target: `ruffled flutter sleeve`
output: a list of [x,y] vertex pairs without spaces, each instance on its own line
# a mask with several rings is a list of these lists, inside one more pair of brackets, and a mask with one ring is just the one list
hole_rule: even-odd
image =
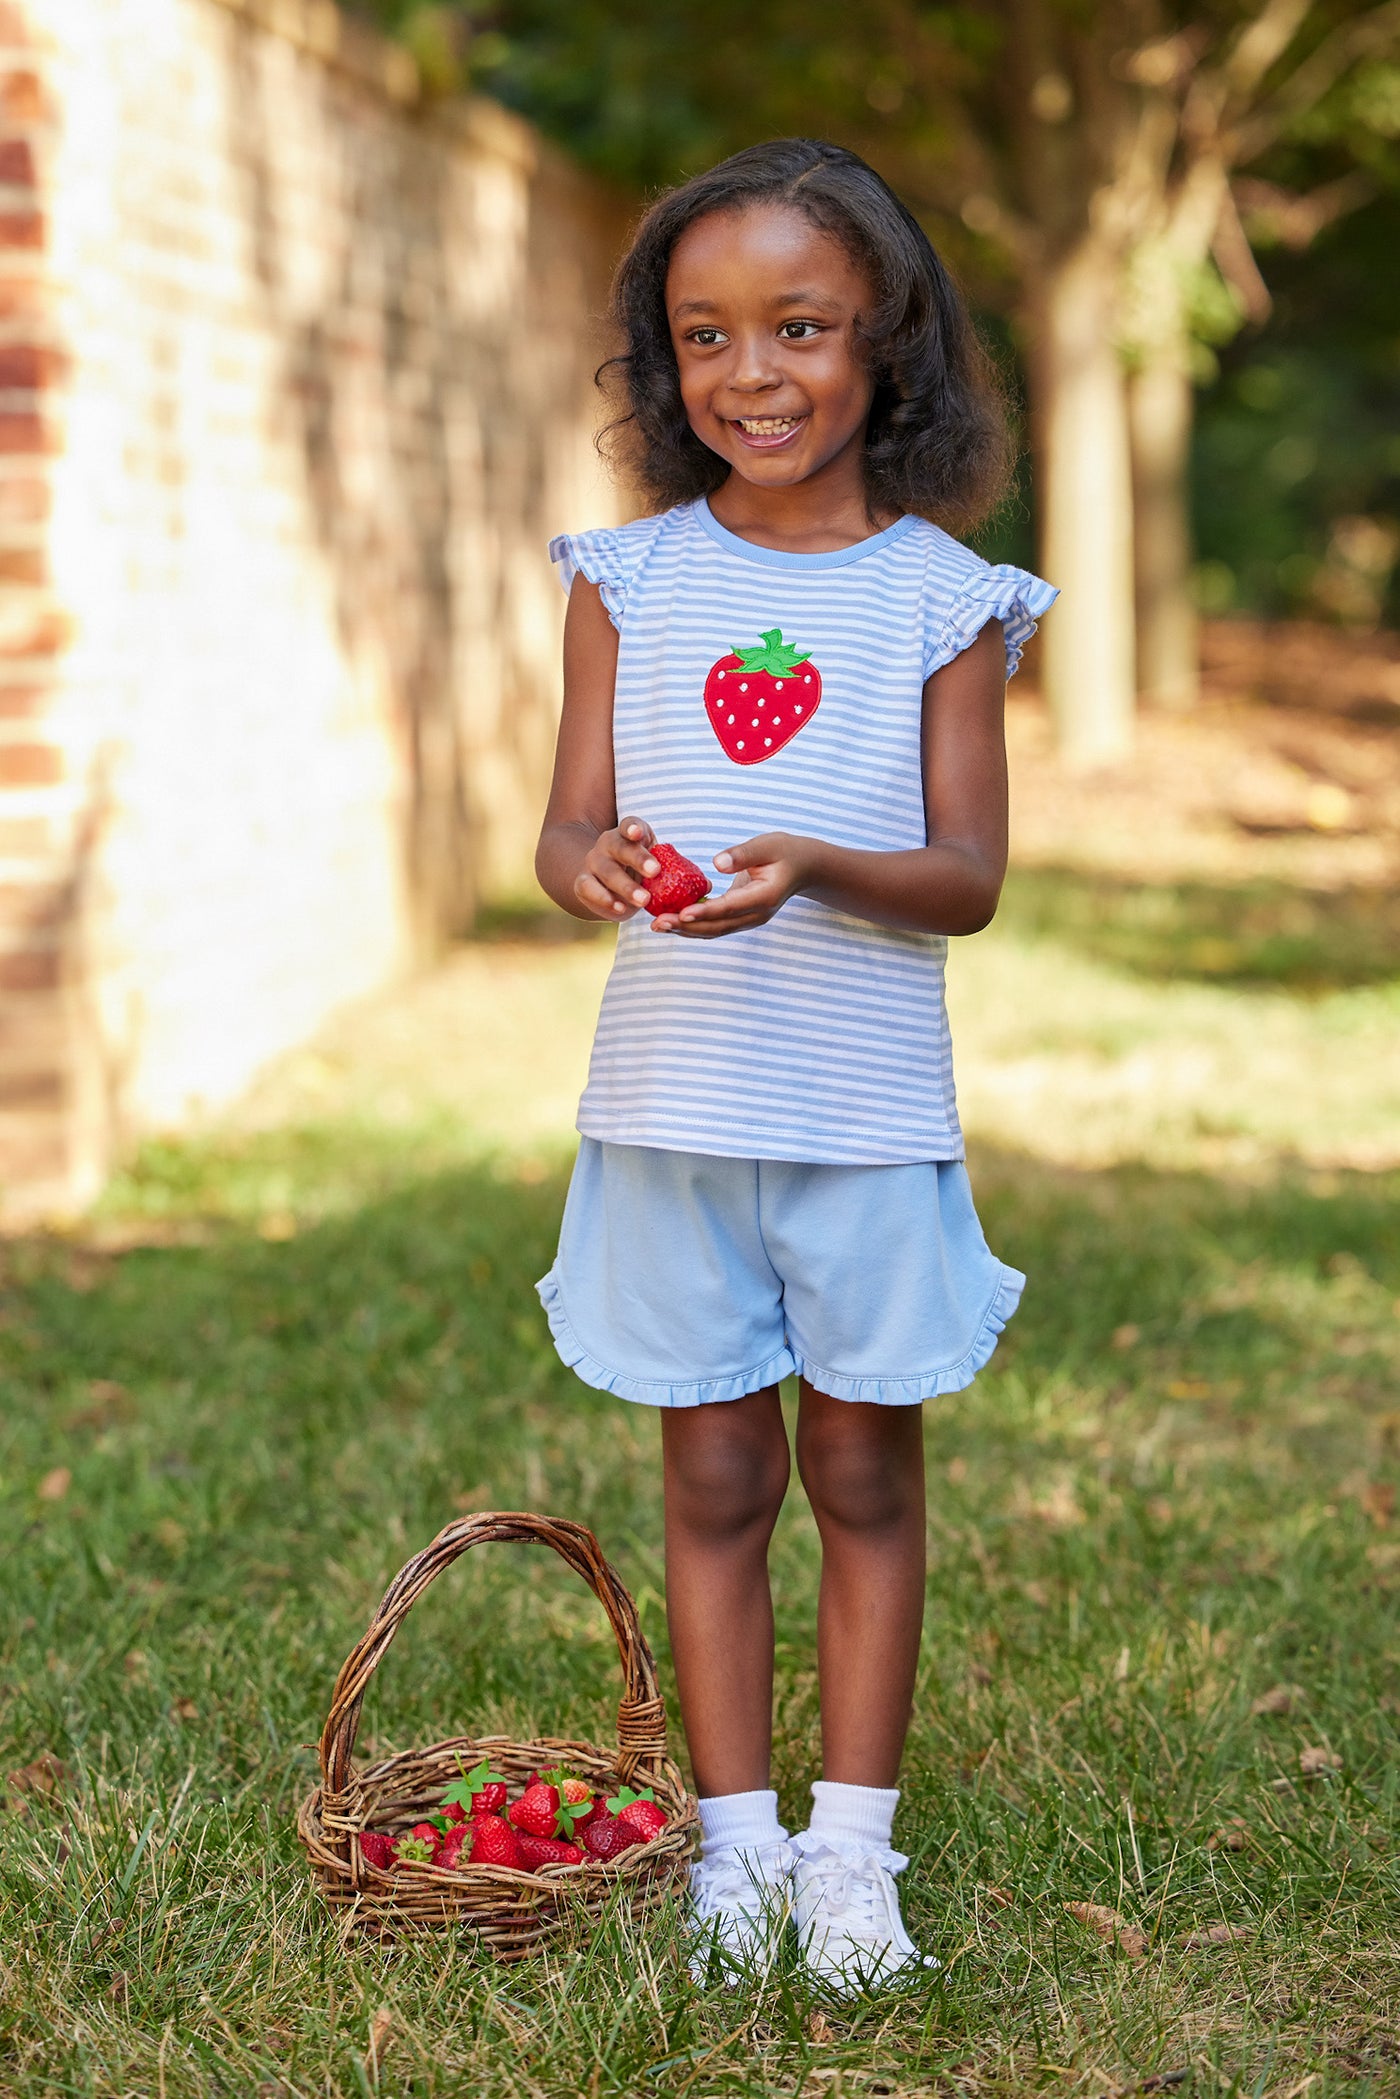
[[1009,679],[1017,670],[1023,649],[1035,631],[1039,617],[1055,602],[1059,589],[1027,571],[1008,564],[982,566],[958,588],[923,669],[925,678],[951,661],[971,644],[990,619],[1002,622],[1006,655],[1006,674]]
[[619,528],[607,528],[556,537],[549,542],[549,553],[566,593],[579,574],[598,587],[604,605],[615,627],[620,629],[631,584],[653,546],[664,519],[649,516]]

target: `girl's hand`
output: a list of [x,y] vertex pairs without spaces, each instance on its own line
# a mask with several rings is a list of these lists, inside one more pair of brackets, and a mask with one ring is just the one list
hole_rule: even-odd
[[708,940],[766,924],[788,900],[815,877],[819,847],[816,841],[784,833],[764,834],[714,856],[714,864],[719,873],[734,875],[726,891],[685,908],[680,914],[664,914],[654,921],[654,931]]
[[659,875],[660,866],[649,850],[656,840],[653,829],[642,819],[628,818],[600,834],[587,853],[573,886],[574,896],[589,915],[620,922],[631,917],[650,900],[641,882]]

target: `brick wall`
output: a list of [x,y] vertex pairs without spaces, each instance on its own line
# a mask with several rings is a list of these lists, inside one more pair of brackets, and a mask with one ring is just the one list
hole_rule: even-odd
[[598,313],[622,228],[617,207],[493,104],[426,105],[409,60],[314,0],[0,0],[0,1217],[17,1221],[86,1200],[130,1135],[224,1101],[335,1006],[407,968],[469,920],[479,898],[524,889],[552,743],[562,599],[543,553],[550,532],[619,515],[592,451]]

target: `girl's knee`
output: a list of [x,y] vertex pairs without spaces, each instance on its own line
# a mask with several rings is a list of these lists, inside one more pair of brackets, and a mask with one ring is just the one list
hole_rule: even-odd
[[808,1425],[798,1435],[799,1474],[818,1523],[854,1532],[875,1533],[896,1528],[913,1519],[923,1520],[923,1475],[921,1446],[911,1450],[904,1435],[862,1434],[855,1423]]
[[726,1423],[697,1421],[665,1437],[667,1520],[682,1522],[689,1531],[726,1538],[751,1530],[771,1531],[786,1493],[790,1470],[788,1445],[779,1420],[778,1434],[730,1433]]

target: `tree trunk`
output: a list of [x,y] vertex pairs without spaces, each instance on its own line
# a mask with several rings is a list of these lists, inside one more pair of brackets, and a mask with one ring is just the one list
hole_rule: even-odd
[[1168,337],[1143,345],[1142,361],[1129,382],[1134,506],[1134,538],[1139,688],[1145,700],[1163,708],[1184,709],[1194,705],[1199,695],[1198,630],[1192,590],[1192,550],[1188,506],[1188,479],[1193,400],[1184,339]]
[[1132,491],[1125,374],[1116,344],[1117,260],[1111,250],[1092,236],[1033,277],[1028,308],[1032,410],[1039,469],[1040,566],[1063,594],[1046,621],[1043,664],[1046,693],[1061,749],[1072,763],[1085,767],[1115,761],[1132,747],[1135,686]]

